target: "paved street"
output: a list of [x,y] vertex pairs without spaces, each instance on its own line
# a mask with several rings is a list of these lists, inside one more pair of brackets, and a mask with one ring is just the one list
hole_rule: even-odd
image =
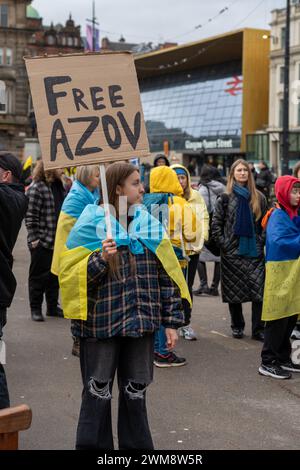
[[[233,339],[230,334],[227,306],[222,304],[219,298],[195,298],[193,317],[193,327],[199,334],[199,340],[194,342],[180,340],[176,352],[189,360],[186,367],[155,370],[155,380],[148,390],[149,417],[156,449],[298,449],[300,439],[300,375],[288,381],[277,381],[259,376],[257,372],[261,344],[250,339],[250,316],[249,305],[246,306],[246,338],[242,340]],[[69,321],[62,319],[48,319],[43,323],[33,323],[30,318],[27,290],[27,275],[29,264],[29,256],[23,227],[15,251],[15,264],[14,269],[18,282],[16,295],[8,316],[8,324],[4,331],[7,349],[7,373],[12,405],[27,403],[33,410],[33,420],[31,429],[21,434],[20,449],[73,449],[80,401],[81,382],[78,358],[71,356],[72,343],[69,330]],[[117,394],[115,390],[113,408],[115,417]]]

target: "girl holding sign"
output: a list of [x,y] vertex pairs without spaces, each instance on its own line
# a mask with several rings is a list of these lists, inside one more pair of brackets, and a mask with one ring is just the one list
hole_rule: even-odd
[[[114,449],[111,416],[111,402],[114,377],[117,371],[119,391],[118,436],[120,449],[154,449],[147,418],[146,399],[146,390],[153,377],[154,333],[162,323],[166,329],[168,345],[173,348],[177,339],[176,330],[184,324],[181,298],[190,299],[186,283],[171,244],[160,223],[140,206],[144,191],[136,167],[127,163],[114,163],[107,168],[106,177],[111,216],[112,238],[108,238],[104,207],[95,205],[88,205],[71,231],[66,244],[66,251],[61,255],[59,276],[65,317],[72,319],[72,334],[80,339],[80,358],[83,387],[82,401],[77,433],[76,449]],[[120,206],[126,207],[123,214]]]

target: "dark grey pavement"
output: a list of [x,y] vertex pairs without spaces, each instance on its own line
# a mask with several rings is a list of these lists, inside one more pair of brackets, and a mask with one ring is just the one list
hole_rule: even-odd
[[[230,335],[229,320],[226,306],[217,298],[195,298],[192,325],[199,335],[198,341],[190,342],[180,339],[176,352],[189,360],[185,367],[155,370],[155,380],[148,390],[148,406],[150,423],[156,448],[162,449],[298,449],[300,440],[300,373],[287,381],[280,381],[259,376],[257,371],[259,363],[261,344],[250,339],[250,308],[246,304],[246,338],[242,340],[233,339]],[[6,368],[12,405],[27,403],[33,410],[33,420],[31,429],[20,434],[20,449],[73,449],[81,392],[81,382],[78,358],[71,356],[72,343],[69,330],[69,320],[48,318],[44,323],[33,323],[30,318],[27,290],[27,277],[29,262],[24,227],[16,245],[14,270],[18,281],[18,286],[14,301],[8,315],[8,323],[4,331],[7,350],[7,363]],[[117,391],[115,390],[113,399],[114,421],[116,416]]]

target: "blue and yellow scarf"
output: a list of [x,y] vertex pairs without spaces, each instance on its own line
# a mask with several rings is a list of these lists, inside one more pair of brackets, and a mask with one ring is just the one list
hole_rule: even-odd
[[[71,231],[64,249],[60,256],[59,263],[59,279],[63,309],[65,318],[80,320],[86,320],[87,316],[87,265],[90,254],[96,251],[101,251],[102,242],[107,238],[107,233],[104,210],[101,206],[93,205],[88,205],[83,212]],[[142,254],[146,248],[156,255],[166,272],[179,288],[181,293],[181,297],[186,299],[191,303],[190,294],[179,263],[167,234],[157,219],[139,206],[133,208],[133,219],[127,230],[111,215],[112,235],[118,247],[127,246],[134,255]]]
[[239,249],[238,254],[241,256],[249,257],[253,258],[257,257],[256,239],[255,232],[253,217],[252,212],[250,206],[250,201],[251,195],[248,189],[244,187],[234,184],[233,189],[234,194],[238,197],[238,207],[237,212],[236,223],[234,229],[234,234],[239,237]]

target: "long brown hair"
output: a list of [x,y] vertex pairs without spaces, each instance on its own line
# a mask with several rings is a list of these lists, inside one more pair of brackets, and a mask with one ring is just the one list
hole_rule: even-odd
[[[117,193],[117,186],[123,186],[127,178],[133,173],[139,170],[135,166],[126,162],[116,162],[109,165],[106,170],[106,177],[108,196],[109,204],[115,208],[116,214],[116,218],[119,219],[119,196]],[[120,280],[120,257],[119,253],[118,253],[109,259],[109,271],[112,278]],[[130,263],[133,270],[135,265],[134,258],[130,253]],[[100,182],[100,193],[101,197],[100,200],[103,200],[101,184]]]
[[230,168],[230,172],[228,177],[227,186],[227,193],[232,195],[233,191],[233,187],[235,182],[234,176],[234,172],[237,166],[241,164],[248,169],[248,176],[247,187],[249,191],[251,196],[250,203],[252,210],[256,217],[256,221],[259,220],[262,214],[261,211],[260,197],[258,192],[255,186],[255,182],[250,168],[248,162],[243,159],[237,159]]
[[[188,202],[191,197],[192,188],[191,185],[191,179],[190,174],[188,170],[185,166],[178,164],[173,164],[175,165],[171,165],[171,169],[172,169],[176,172],[176,168],[177,170],[179,168],[184,170],[186,174],[185,175],[187,179],[187,185],[185,189],[183,191],[183,196]],[[176,173],[177,177],[178,177],[177,173]]]
[[38,160],[35,167],[33,171],[33,181],[38,182],[42,181],[46,183],[47,184],[49,184],[55,181],[56,177],[55,170],[44,170],[44,165],[42,160]]

